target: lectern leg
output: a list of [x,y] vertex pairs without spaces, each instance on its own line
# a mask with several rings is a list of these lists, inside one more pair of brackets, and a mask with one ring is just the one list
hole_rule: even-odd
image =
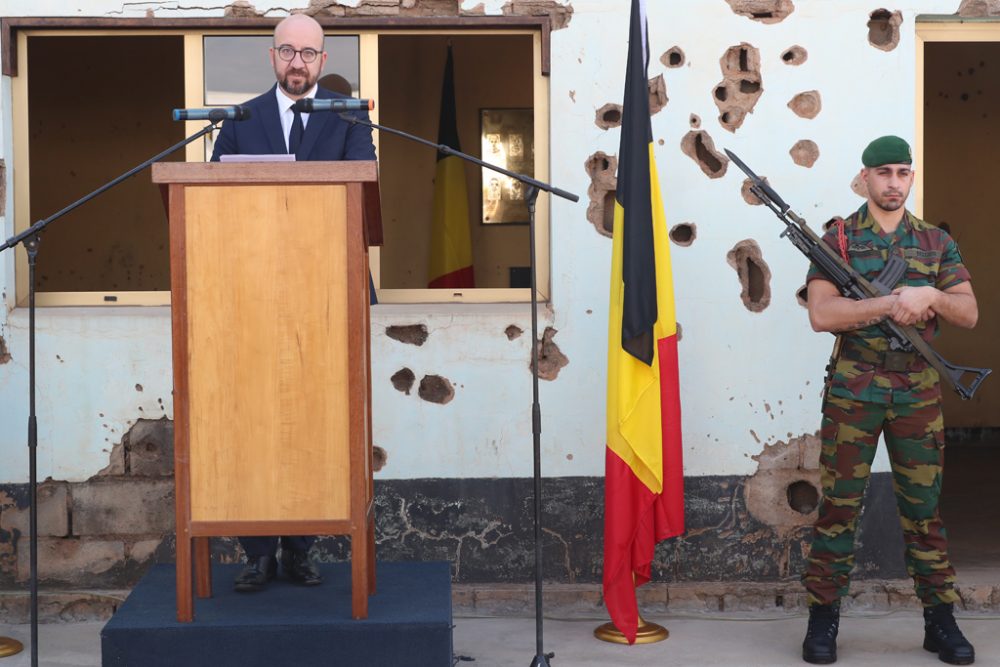
[[179,622],[191,622],[193,618],[192,571],[192,546],[190,536],[185,532],[178,531],[176,542],[176,570],[177,618]]
[[210,547],[210,538],[206,537],[196,537],[194,540],[195,576],[196,594],[198,598],[206,598],[211,597],[211,570]]
[[359,526],[356,526],[351,535],[352,600],[352,618],[357,619],[364,619],[368,617],[369,559],[369,543],[367,533],[368,522],[366,521]]

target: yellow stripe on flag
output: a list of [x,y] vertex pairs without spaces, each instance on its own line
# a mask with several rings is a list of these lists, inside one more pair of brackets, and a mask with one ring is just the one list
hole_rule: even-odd
[[[648,366],[622,349],[622,307],[624,288],[621,278],[623,256],[624,208],[616,202],[614,218],[612,265],[611,274],[615,278],[611,287],[609,322],[609,351],[607,409],[607,444],[632,470],[636,477],[654,493],[661,493],[663,488],[663,443],[661,425],[661,402],[659,354],[654,344],[654,360]],[[665,217],[652,145],[649,150],[658,318],[653,329],[653,339],[657,341],[676,334],[676,320],[671,267]]]
[[434,199],[431,234],[431,246],[428,275],[431,281],[472,266],[472,255],[469,222],[469,216],[464,163],[459,157],[447,156],[437,161],[434,185]]

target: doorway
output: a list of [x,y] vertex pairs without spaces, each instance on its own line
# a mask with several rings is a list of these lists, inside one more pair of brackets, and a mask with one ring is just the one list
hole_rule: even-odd
[[922,158],[916,168],[922,175],[922,210],[916,212],[927,221],[945,227],[957,241],[965,263],[971,273],[979,304],[979,322],[973,331],[944,326],[935,347],[946,359],[956,364],[994,369],[994,375],[985,380],[973,398],[964,402],[954,393],[945,389],[944,411],[947,439],[946,464],[941,508],[949,533],[951,555],[961,583],[994,582],[1000,578],[1000,533],[987,529],[1000,521],[1000,488],[993,472],[1000,469],[1000,346],[1000,302],[993,287],[1000,281],[1000,262],[993,253],[1000,249],[1000,227],[997,223],[995,195],[1000,178],[1000,40],[999,24],[937,24],[918,26],[918,49],[922,48],[922,91],[918,89],[918,140],[922,138]]

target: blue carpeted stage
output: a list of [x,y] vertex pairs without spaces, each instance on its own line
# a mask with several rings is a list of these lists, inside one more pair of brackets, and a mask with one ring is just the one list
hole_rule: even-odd
[[265,666],[452,667],[451,572],[448,563],[384,563],[377,564],[377,593],[369,599],[369,617],[364,620],[351,620],[350,569],[347,563],[320,565],[325,583],[313,588],[296,586],[280,575],[262,593],[238,594],[232,591],[232,581],[240,569],[238,565],[213,565],[213,599],[195,599],[195,622],[183,624],[176,621],[175,575],[173,565],[157,565],[149,571],[102,630],[102,667],[186,667]]

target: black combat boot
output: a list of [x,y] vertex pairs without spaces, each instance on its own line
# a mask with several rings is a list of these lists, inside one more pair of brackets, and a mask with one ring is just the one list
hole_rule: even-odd
[[975,658],[974,649],[964,636],[958,627],[953,614],[953,604],[947,603],[924,608],[925,634],[923,645],[924,649],[937,653],[940,660],[948,664],[965,665],[974,663]]
[[803,643],[802,655],[804,661],[814,664],[830,664],[836,662],[836,640],[839,628],[840,608],[839,601],[829,605],[810,605],[809,610],[809,618],[807,634]]

